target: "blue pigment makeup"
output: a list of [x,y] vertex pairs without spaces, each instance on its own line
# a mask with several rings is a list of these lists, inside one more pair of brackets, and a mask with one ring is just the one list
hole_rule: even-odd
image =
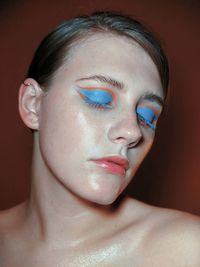
[[150,128],[155,129],[156,127],[153,123],[157,116],[156,116],[155,112],[151,108],[143,106],[144,107],[137,107],[136,112],[139,117],[139,118],[143,120],[145,124],[147,124]]
[[112,107],[111,103],[113,102],[113,98],[112,93],[109,92],[101,89],[77,89],[78,92],[87,104],[93,105],[93,106],[101,108],[112,108]]

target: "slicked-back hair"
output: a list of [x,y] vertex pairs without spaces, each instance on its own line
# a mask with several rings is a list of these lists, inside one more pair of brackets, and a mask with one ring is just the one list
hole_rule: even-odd
[[118,36],[125,36],[128,38],[133,40],[141,46],[149,55],[158,69],[165,97],[167,94],[169,79],[169,70],[167,58],[159,42],[147,28],[139,22],[133,18],[112,12],[96,12],[91,15],[77,17],[66,21],[61,24],[51,32],[44,38],[36,51],[26,77],[34,78],[39,84],[45,88],[48,88],[53,78],[58,70],[67,60],[71,48],[78,42],[98,32],[114,34]]

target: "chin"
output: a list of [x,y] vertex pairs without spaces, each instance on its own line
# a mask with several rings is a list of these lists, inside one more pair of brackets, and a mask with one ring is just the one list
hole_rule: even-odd
[[95,203],[100,205],[107,206],[113,204],[117,198],[118,197],[114,198],[110,199],[112,198],[103,199],[99,200],[100,201],[96,200]]
[[110,192],[106,190],[107,191],[97,192],[99,193],[95,192],[92,196],[90,194],[90,197],[87,197],[87,200],[96,204],[107,206],[113,204],[119,196],[120,194],[120,192],[116,192],[118,193],[112,191],[112,193],[110,190]]

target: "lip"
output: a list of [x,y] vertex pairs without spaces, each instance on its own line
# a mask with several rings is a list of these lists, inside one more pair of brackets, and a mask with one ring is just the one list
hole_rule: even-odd
[[108,156],[110,157],[105,157],[91,160],[94,162],[94,163],[103,168],[110,173],[116,174],[117,175],[124,176],[126,172],[129,167],[129,162],[126,158],[119,156]]

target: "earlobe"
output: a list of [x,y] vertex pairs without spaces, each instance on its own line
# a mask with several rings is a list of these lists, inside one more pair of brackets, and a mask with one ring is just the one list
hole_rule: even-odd
[[40,106],[43,93],[43,92],[39,85],[34,79],[28,78],[21,84],[19,91],[19,102],[18,100],[19,112],[21,117],[26,126],[34,130],[38,130],[39,126],[39,118]]

